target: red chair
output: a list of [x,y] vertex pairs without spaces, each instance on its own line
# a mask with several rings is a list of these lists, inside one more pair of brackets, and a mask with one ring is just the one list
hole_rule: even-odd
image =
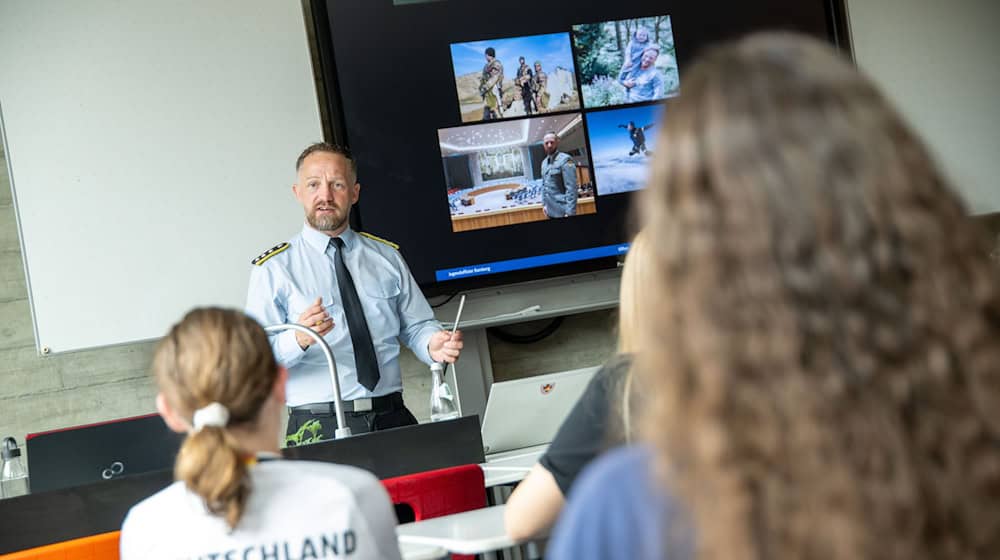
[[[484,474],[479,465],[472,464],[435,470],[382,480],[394,504],[411,507],[414,513],[414,521],[418,521],[486,507],[486,496]],[[472,556],[452,555],[453,560],[474,558]]]

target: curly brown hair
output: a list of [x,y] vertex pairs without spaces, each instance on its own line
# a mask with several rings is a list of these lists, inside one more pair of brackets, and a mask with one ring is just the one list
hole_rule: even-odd
[[642,431],[658,450],[659,477],[686,507],[696,535],[695,557],[702,559],[854,559],[1000,558],[1000,299],[983,232],[977,228],[920,141],[872,83],[828,46],[806,37],[774,33],[753,36],[709,51],[685,76],[683,95],[669,105],[650,184],[637,203],[652,247],[653,270],[637,375],[647,400]]

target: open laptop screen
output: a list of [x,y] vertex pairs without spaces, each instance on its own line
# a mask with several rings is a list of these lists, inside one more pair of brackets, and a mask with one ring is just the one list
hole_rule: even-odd
[[482,424],[482,434],[485,452],[490,454],[533,446],[551,442],[558,429],[599,368],[590,367],[581,369],[536,376],[492,384]]

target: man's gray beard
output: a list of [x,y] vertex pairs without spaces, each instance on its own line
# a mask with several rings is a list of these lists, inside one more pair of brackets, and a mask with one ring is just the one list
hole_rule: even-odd
[[310,226],[319,231],[326,232],[335,231],[342,227],[347,221],[349,215],[345,214],[343,219],[339,221],[335,221],[337,217],[335,216],[323,217],[317,218],[316,213],[307,215],[307,220]]

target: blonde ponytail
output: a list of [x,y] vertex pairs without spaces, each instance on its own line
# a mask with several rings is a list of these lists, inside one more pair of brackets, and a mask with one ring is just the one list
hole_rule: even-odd
[[183,443],[176,460],[174,473],[177,480],[183,481],[190,490],[202,498],[206,507],[211,513],[223,517],[230,528],[234,528],[242,517],[250,492],[246,462],[239,450],[234,439],[223,427],[206,427],[188,436]]
[[174,476],[203,500],[208,511],[223,518],[230,528],[235,528],[242,518],[251,490],[245,453],[228,428],[254,422],[271,392],[278,374],[278,368],[265,333],[257,323],[239,311],[207,308],[189,312],[159,344],[154,355],[153,367],[160,389],[175,412],[192,420],[198,411],[214,406],[222,408],[228,418],[193,427],[183,443],[175,463]]

